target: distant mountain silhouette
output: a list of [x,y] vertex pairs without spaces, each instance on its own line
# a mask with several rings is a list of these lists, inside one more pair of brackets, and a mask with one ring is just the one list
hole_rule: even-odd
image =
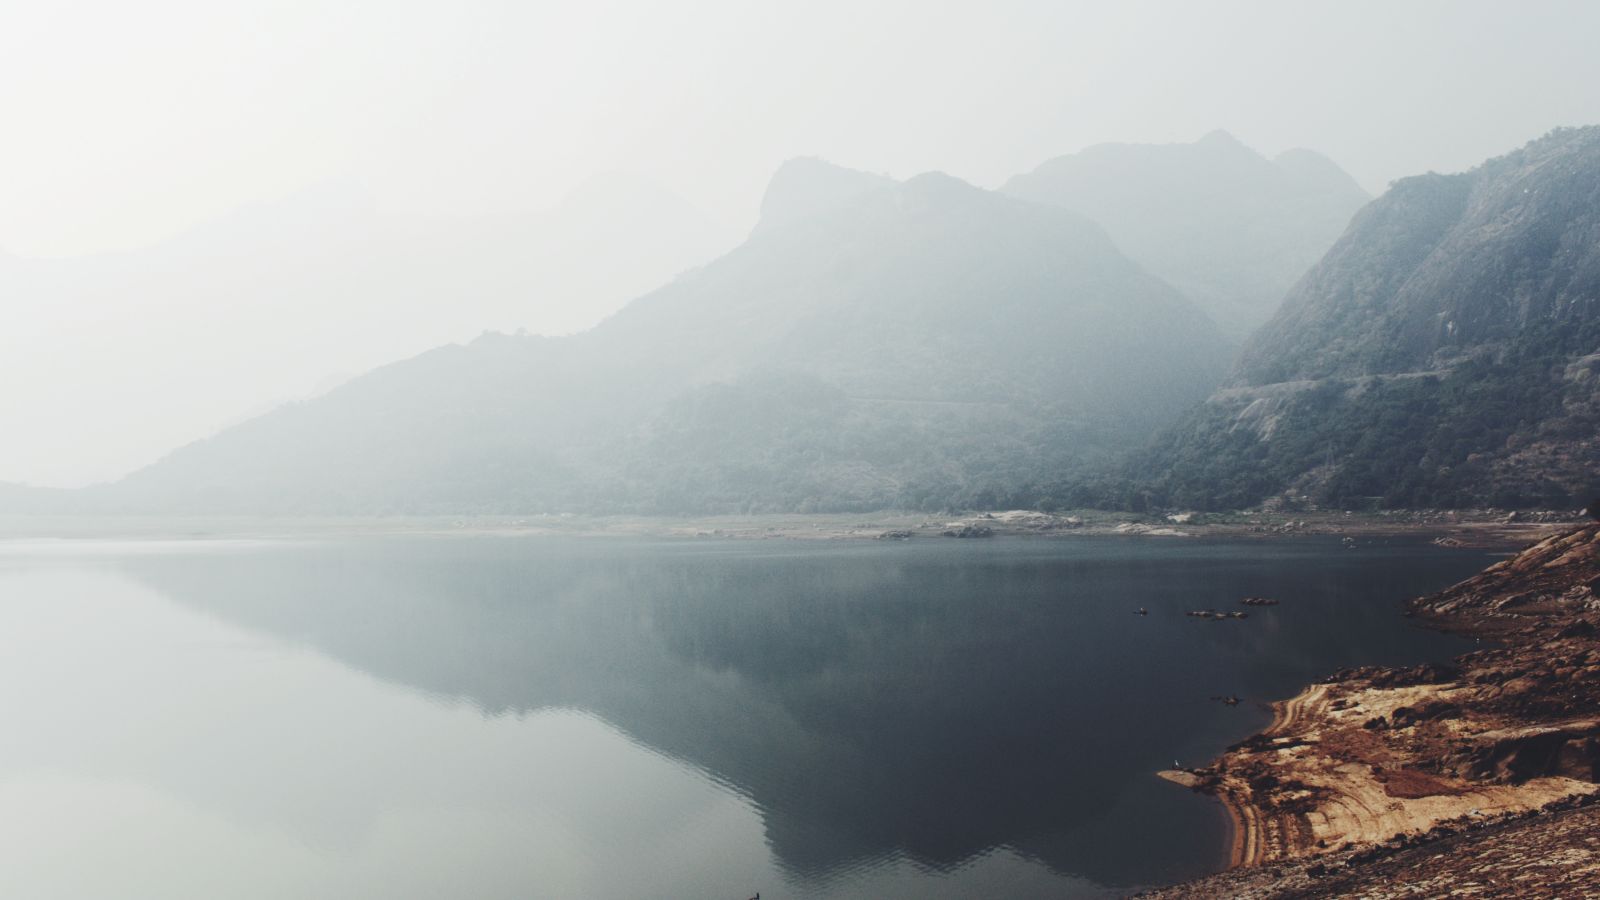
[[1045,162],[1032,172],[1014,177],[1002,189],[1009,194],[1074,210],[1102,224],[1125,253],[1155,274],[1165,278],[1212,316],[1229,336],[1240,339],[1270,316],[1288,289],[1328,249],[1369,196],[1332,161],[1310,150],[1289,150],[1270,161],[1219,130],[1192,144],[1104,144]]
[[896,182],[887,176],[875,175],[842,167],[814,157],[791,159],[781,166],[770,181],[762,199],[758,229],[771,229],[835,210],[870,192],[892,188]]
[[[8,425],[8,443],[0,449],[0,473],[40,483],[113,478],[236,420],[238,415],[311,395],[332,376],[349,376],[446,342],[468,340],[488,328],[560,334],[586,329],[633,297],[729,249],[738,236],[681,198],[641,178],[616,173],[589,180],[551,210],[530,214],[440,218],[384,211],[357,185],[333,183],[244,209],[144,249],[70,259],[0,259],[0,298],[24,322],[43,323],[44,337],[0,334],[0,381],[48,386],[48,390],[0,392],[0,419]],[[77,446],[69,458],[98,457],[73,469],[51,463],[52,447]]]
[[1600,463],[1600,216],[1600,127],[1560,130],[1460,175],[1429,174],[1401,180],[1359,214],[1341,239],[1290,293],[1277,314],[1245,347],[1227,384],[1184,423],[1167,434],[1147,465],[1171,503],[1238,506],[1281,492],[1332,504],[1582,506]]
[[[995,504],[1035,482],[1101,463],[1116,447],[1142,438],[1207,392],[1219,374],[1225,346],[1208,318],[1173,290],[1123,256],[1097,226],[1073,214],[982,190],[935,173],[898,184],[805,161],[785,166],[768,197],[772,217],[735,251],[638,299],[591,331],[567,338],[488,336],[379,369],[313,400],[284,408],[182,449],[94,497],[114,508],[256,511],[800,510]],[[796,185],[825,183],[803,202],[782,199]]]

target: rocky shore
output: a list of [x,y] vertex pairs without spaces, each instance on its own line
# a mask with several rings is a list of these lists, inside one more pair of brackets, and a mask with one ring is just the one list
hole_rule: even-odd
[[1440,594],[1413,600],[1408,613],[1426,624],[1476,637],[1484,646],[1449,663],[1398,669],[1364,668],[1342,671],[1275,706],[1271,727],[1229,749],[1208,767],[1163,773],[1170,780],[1219,797],[1234,821],[1233,871],[1151,894],[1162,897],[1435,896],[1456,892],[1484,896],[1570,896],[1600,893],[1600,731],[1600,527],[1588,526],[1549,537]]

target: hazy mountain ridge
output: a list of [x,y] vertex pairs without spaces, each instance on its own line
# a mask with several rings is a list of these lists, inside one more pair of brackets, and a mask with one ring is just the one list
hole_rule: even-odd
[[1202,397],[1220,374],[1224,344],[1207,318],[1173,290],[1121,255],[1098,227],[1072,214],[983,191],[947,176],[932,174],[885,187],[869,175],[870,190],[839,194],[837,206],[765,225],[737,250],[640,298],[589,332],[567,338],[489,336],[377,370],[321,397],[285,408],[188,447],[99,494],[112,507],[229,511],[405,512],[594,509],[633,511],[839,509],[994,500],[1068,470],[1099,463]]
[[1014,177],[1001,189],[1008,194],[1073,210],[1101,223],[1128,256],[1178,288],[1216,319],[1226,333],[1240,339],[1269,317],[1289,287],[1327,250],[1370,195],[1327,157],[1309,150],[1289,150],[1270,161],[1219,130],[1191,144],[1103,144],[1045,162],[1031,172]]
[[[1514,339],[1546,320],[1558,325],[1584,323],[1593,317],[1600,274],[1600,128],[1556,132],[1467,173],[1449,176],[1425,175],[1398,181],[1381,205],[1376,203],[1313,271],[1241,357],[1238,380],[1255,384],[1311,377],[1420,371],[1452,363],[1489,345]],[[1378,282],[1357,268],[1381,265]]]
[[[1600,455],[1600,139],[1595,128],[1559,131],[1466,173],[1405,178],[1365,208],[1245,347],[1224,382],[1225,338],[1197,306],[1123,253],[1106,230],[1084,216],[931,173],[900,182],[807,158],[786,163],[771,181],[760,224],[737,249],[636,299],[591,330],[559,339],[489,334],[467,345],[441,347],[188,446],[118,484],[72,500],[95,509],[207,512],[749,512],[1057,506],[1234,508],[1280,495],[1336,506],[1564,506],[1587,498]],[[1141,171],[1154,158],[1172,185],[1193,175],[1169,154],[1249,179],[1266,169],[1348,180],[1325,156],[1293,150],[1270,162],[1219,133],[1190,146],[1094,148]],[[53,495],[14,495],[24,507],[51,506]],[[1160,227],[1192,228],[1180,215]],[[1227,194],[1228,178],[1206,184]]]
[[[15,435],[0,461],[16,478],[42,484],[107,479],[235,421],[241,411],[269,408],[312,393],[332,376],[348,376],[487,329],[564,333],[585,329],[635,296],[728,249],[738,237],[688,202],[644,179],[615,174],[586,182],[551,210],[527,214],[442,218],[385,211],[353,183],[333,183],[233,213],[142,249],[67,259],[0,259],[0,294],[29,329],[0,335],[0,380],[28,381],[50,389],[0,391],[0,414]],[[54,463],[40,435],[81,447],[99,463],[72,471]]]
[[1227,385],[1163,439],[1143,463],[1155,502],[1202,506],[1245,506],[1282,491],[1332,505],[1583,505],[1600,465],[1600,128],[1561,129],[1466,173],[1405,178],[1358,215],[1343,238],[1288,296],[1278,315],[1245,347]]
[[892,178],[842,167],[816,157],[800,157],[784,162],[771,179],[761,201],[757,231],[777,227],[834,210],[869,192],[890,189],[897,183]]

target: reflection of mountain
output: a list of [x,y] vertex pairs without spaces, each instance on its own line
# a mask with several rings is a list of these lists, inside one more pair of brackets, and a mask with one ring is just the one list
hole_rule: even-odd
[[[1417,655],[1443,639],[1395,628],[1392,604],[1350,602],[1361,595],[1395,597],[1437,587],[1480,561],[1453,556],[1418,562],[1335,556],[1318,576],[1294,557],[1249,564],[1229,552],[1156,553],[1138,545],[1085,543],[1082,550],[1022,542],[994,549],[942,545],[724,548],[545,541],[381,541],[233,556],[139,559],[129,569],[179,602],[236,624],[306,644],[351,666],[431,694],[467,698],[490,714],[566,706],[592,711],[659,752],[688,761],[749,796],[764,816],[769,840],[782,862],[809,879],[900,852],[936,869],[1004,844],[1056,868],[1114,885],[1182,876],[1205,869],[1218,854],[1212,807],[1197,798],[1157,786],[1147,775],[1176,756],[1199,758],[1261,723],[1261,714],[1207,705],[1207,693],[1278,694],[1340,663]],[[1248,623],[1197,623],[1178,614],[1186,605],[1229,603],[1242,592],[1263,587],[1301,600],[1294,614],[1263,614]],[[1180,568],[1190,582],[1211,585],[1204,596],[1172,596]],[[1128,616],[1136,604],[1152,608],[1149,620]]]

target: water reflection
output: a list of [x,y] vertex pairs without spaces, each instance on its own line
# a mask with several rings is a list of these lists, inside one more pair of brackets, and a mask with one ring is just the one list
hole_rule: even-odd
[[[792,891],[925,897],[942,884],[983,893],[1027,882],[1034,893],[1091,890],[1063,873],[1118,887],[1182,877],[1214,867],[1222,850],[1215,807],[1148,777],[1177,758],[1198,761],[1265,722],[1260,708],[1210,705],[1209,694],[1279,697],[1337,665],[1447,655],[1455,642],[1397,625],[1394,602],[1476,571],[1482,556],[1420,547],[1344,551],[1335,544],[1180,545],[1133,541],[934,543],[902,545],[708,545],[496,539],[396,539],[187,557],[127,558],[122,569],[181,606],[272,640],[261,653],[304,647],[347,666],[445,702],[454,723],[374,732],[374,700],[327,693],[340,679],[322,672],[287,692],[275,682],[269,696],[237,682],[213,684],[218,708],[204,712],[238,734],[207,751],[217,775],[198,790],[228,792],[241,763],[297,773],[295,789],[252,802],[303,804],[302,791],[326,788],[311,841],[338,841],[342,810],[380,808],[420,754],[440,762],[428,795],[442,809],[484,807],[461,799],[462,779],[479,783],[507,811],[549,806],[511,788],[544,764],[535,753],[513,769],[478,746],[482,730],[460,722],[466,702],[500,723],[543,709],[582,710],[747,798],[761,825],[702,845],[677,866],[726,874],[762,879],[748,840],[762,833]],[[600,808],[591,844],[568,853],[605,868],[684,822],[683,798],[659,798],[660,771],[627,784],[584,783],[569,809]],[[1242,594],[1276,594],[1287,601],[1244,622],[1196,622],[1180,614],[1192,606],[1232,606]],[[282,722],[263,704],[287,701],[326,718]],[[595,743],[552,735],[534,742],[587,754]],[[210,668],[173,661],[171,678],[205,677]],[[123,701],[138,711],[158,686],[140,684]],[[363,754],[330,743],[330,736],[362,742]],[[299,767],[340,770],[302,781]],[[596,772],[582,757],[567,771]]]
[[[676,761],[643,752],[593,717],[568,710],[488,718],[466,704],[436,704],[315,653],[198,616],[100,566],[56,566],[24,571],[0,567],[0,699],[8,720],[0,766],[0,896],[33,898],[592,897],[617,887],[634,896],[748,896],[751,886],[776,881],[756,811]],[[684,865],[715,851],[716,867]],[[594,847],[627,847],[627,853],[596,854]]]

